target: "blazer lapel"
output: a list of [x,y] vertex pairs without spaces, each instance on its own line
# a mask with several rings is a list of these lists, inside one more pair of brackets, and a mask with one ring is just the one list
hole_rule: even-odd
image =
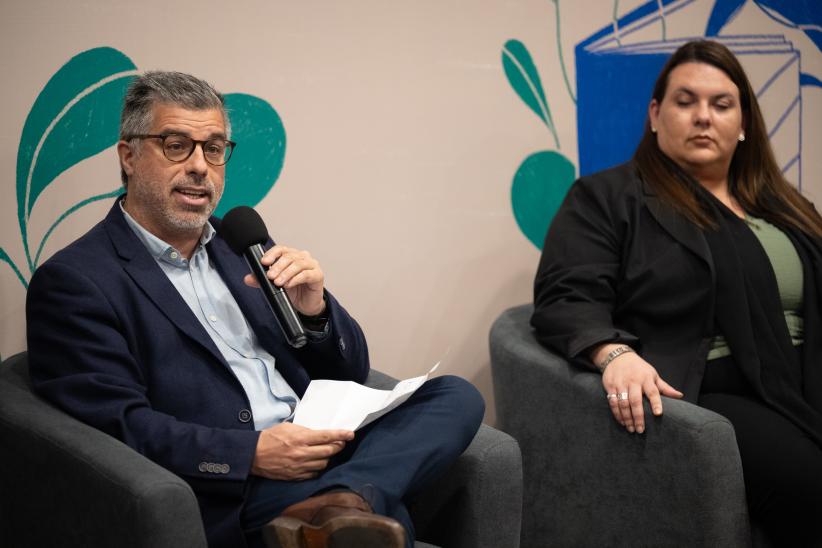
[[215,358],[227,366],[225,360],[208,334],[177,290],[125,221],[118,200],[105,219],[105,227],[114,246],[123,263],[123,268],[154,304],[176,327],[211,352]]
[[659,199],[653,191],[648,187],[647,183],[642,181],[647,206],[652,215],[667,232],[678,241],[706,262],[710,268],[712,277],[714,277],[714,267],[709,248],[703,234],[696,226]]

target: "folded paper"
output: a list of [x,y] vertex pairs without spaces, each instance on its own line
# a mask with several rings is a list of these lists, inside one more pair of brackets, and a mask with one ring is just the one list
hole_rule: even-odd
[[401,381],[391,390],[381,390],[368,387],[351,381],[312,380],[295,411],[293,423],[313,429],[345,429],[355,431],[378,419],[403,403],[421,386],[438,367],[441,362],[437,362],[426,374]]

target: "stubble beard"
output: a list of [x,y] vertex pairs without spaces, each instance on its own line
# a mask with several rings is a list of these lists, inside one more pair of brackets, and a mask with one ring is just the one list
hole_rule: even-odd
[[157,220],[167,230],[183,232],[201,231],[214,211],[221,196],[217,194],[216,186],[209,178],[193,176],[188,176],[173,180],[171,186],[172,190],[179,187],[196,187],[207,193],[212,198],[205,206],[177,205],[169,192],[174,193],[145,180],[137,181],[129,185],[129,193],[145,206],[149,215]]

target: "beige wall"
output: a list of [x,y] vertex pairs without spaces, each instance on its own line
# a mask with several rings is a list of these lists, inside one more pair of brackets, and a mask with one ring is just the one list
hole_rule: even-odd
[[[327,285],[360,322],[368,337],[373,365],[400,378],[421,373],[448,351],[440,372],[461,374],[483,391],[494,419],[487,337],[492,321],[504,308],[529,301],[539,250],[524,237],[513,216],[510,197],[512,179],[521,162],[535,151],[556,149],[550,133],[514,93],[502,69],[501,53],[504,42],[515,37],[528,46],[547,94],[565,157],[577,163],[576,110],[562,79],[557,47],[555,3],[549,0],[397,1],[392,0],[191,2],[55,2],[40,0],[4,0],[0,9],[0,69],[5,84],[0,87],[0,245],[18,266],[25,262],[17,221],[15,166],[22,127],[33,102],[53,74],[76,53],[105,45],[125,53],[140,70],[157,68],[181,70],[208,79],[223,91],[253,94],[269,102],[282,117],[288,140],[283,171],[273,188],[257,207],[275,240],[312,251],[326,270]],[[117,188],[119,171],[113,147],[65,171],[45,192],[32,213],[32,240],[42,234],[57,216],[83,197]],[[609,1],[559,1],[562,49],[572,88],[574,84],[574,45],[612,21],[613,3]],[[4,358],[25,348],[24,287],[6,263],[0,263],[0,353]],[[803,185],[812,197],[822,191],[822,155],[817,153],[822,99],[820,88],[803,88]],[[750,2],[729,27],[729,33],[779,32],[802,51],[802,70],[822,79],[822,55],[803,33],[778,26]],[[108,199],[83,208],[58,227],[43,253],[44,259],[99,221],[112,202]],[[712,2],[696,2],[668,24],[668,36],[702,36]],[[645,2],[622,0],[618,7],[621,15]]]

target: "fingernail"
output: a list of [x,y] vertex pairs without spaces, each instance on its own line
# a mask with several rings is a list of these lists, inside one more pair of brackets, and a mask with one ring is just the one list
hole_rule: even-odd
[[644,433],[644,428],[645,427],[641,426],[637,428],[637,432],[641,434]]
[[654,407],[654,409],[653,410],[656,415],[658,415],[662,413],[662,408],[660,407]]
[[629,432],[633,433],[635,430],[633,426],[628,426],[627,428]]

